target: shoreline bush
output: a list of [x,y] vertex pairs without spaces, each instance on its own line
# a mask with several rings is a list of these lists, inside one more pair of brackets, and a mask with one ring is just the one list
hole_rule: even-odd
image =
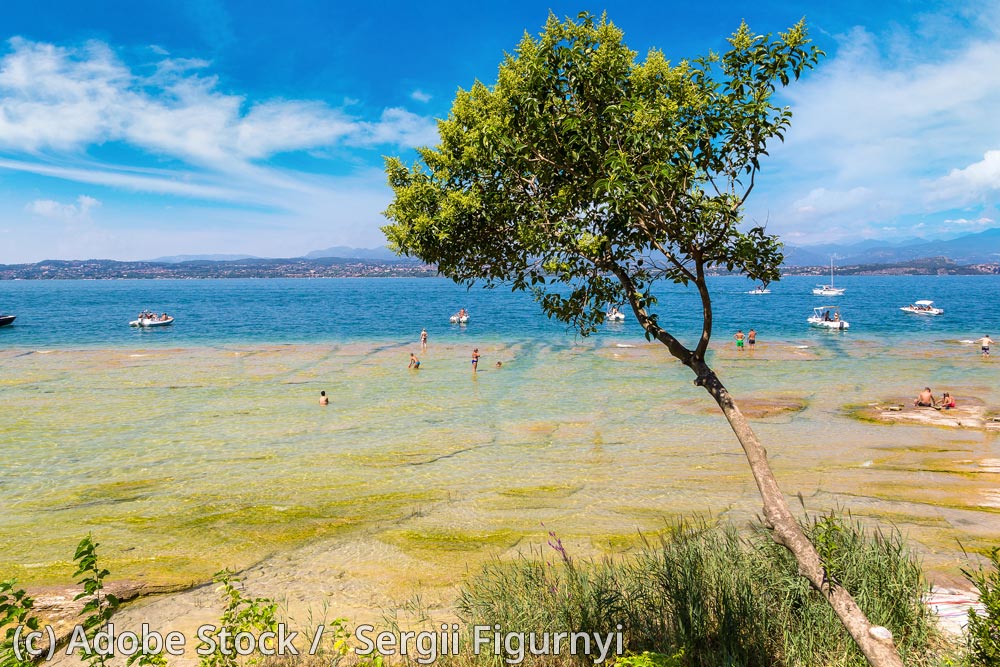
[[[627,558],[607,558],[597,561],[575,561],[557,540],[550,542],[556,559],[527,558],[489,563],[464,586],[458,604],[461,617],[469,626],[500,624],[505,631],[545,633],[571,629],[593,633],[610,633],[621,623],[627,650],[634,655],[648,652],[690,667],[865,665],[865,660],[824,599],[798,575],[795,559],[759,526],[744,536],[733,527],[694,522],[677,524]],[[849,589],[872,622],[890,628],[906,665],[934,664],[938,635],[931,612],[921,601],[929,587],[915,558],[898,532],[868,528],[852,518],[831,514],[805,521],[802,527],[820,550],[830,580]],[[485,661],[500,664],[501,660],[489,655]]]

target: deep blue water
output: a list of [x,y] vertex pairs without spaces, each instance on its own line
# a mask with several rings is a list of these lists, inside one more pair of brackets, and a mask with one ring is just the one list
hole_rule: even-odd
[[[573,343],[577,334],[561,323],[546,318],[530,295],[503,290],[466,289],[444,279],[390,279],[148,280],[84,281],[0,281],[0,312],[18,315],[13,326],[0,328],[0,347],[177,347],[232,344],[415,340],[424,327],[434,341],[484,340],[545,340],[554,343]],[[715,316],[715,337],[728,339],[737,328],[756,328],[763,339],[802,340],[843,336],[885,341],[971,339],[990,333],[1000,341],[999,276],[860,276],[836,278],[848,293],[838,298],[812,296],[810,289],[823,278],[790,277],[771,285],[771,295],[756,296],[745,294],[753,286],[744,278],[723,277],[711,279]],[[700,308],[695,290],[669,284],[662,289],[660,321],[688,342],[700,331]],[[845,334],[810,329],[805,321],[814,306],[836,303],[852,328]],[[127,324],[144,307],[176,316],[174,326],[151,330],[132,329]],[[640,339],[642,333],[629,311],[625,323],[604,325],[594,338]],[[933,299],[946,313],[938,318],[906,315],[898,308],[918,299]],[[447,318],[461,306],[469,310],[472,320],[467,326],[450,325]]]

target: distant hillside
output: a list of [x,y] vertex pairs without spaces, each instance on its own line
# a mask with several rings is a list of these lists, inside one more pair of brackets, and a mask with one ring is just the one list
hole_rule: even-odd
[[177,263],[189,261],[229,261],[251,259],[257,259],[258,257],[250,255],[236,254],[209,254],[207,255],[178,255],[161,257],[146,261],[160,263]]
[[407,258],[398,256],[394,253],[384,246],[373,248],[356,248],[344,246],[336,246],[325,249],[314,251],[303,256],[308,259],[328,258],[331,257],[353,259],[369,259],[405,261],[417,261]]
[[853,244],[828,244],[812,246],[785,246],[785,266],[812,266],[828,264],[832,256],[838,266],[870,264],[895,264],[923,258],[943,257],[960,265],[995,263],[1000,261],[1000,227],[962,236],[948,240],[928,241],[924,239],[914,239],[892,243],[884,241],[868,240]]
[[58,279],[152,279],[207,278],[314,278],[337,277],[431,277],[437,275],[435,267],[412,261],[365,259],[326,258],[309,259],[301,258],[278,259],[250,258],[230,261],[192,260],[177,262],[126,262],[110,260],[47,260],[33,264],[0,265],[0,279],[47,280]]
[[[1000,263],[995,262],[989,263],[959,264],[945,257],[930,257],[889,264],[880,263],[838,264],[836,268],[836,276],[851,275],[986,275],[1000,273]],[[785,275],[812,275],[821,278],[829,276],[829,265],[817,265],[815,266],[785,266],[781,272]]]

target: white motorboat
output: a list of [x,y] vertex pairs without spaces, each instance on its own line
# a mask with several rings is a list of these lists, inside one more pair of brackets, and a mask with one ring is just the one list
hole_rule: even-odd
[[830,272],[831,282],[825,285],[820,285],[812,290],[813,295],[832,296],[842,296],[846,290],[843,288],[838,288],[834,286],[834,269],[833,260],[831,257]]
[[763,295],[772,293],[765,285],[762,285],[758,288],[756,288],[747,292],[747,294],[754,295]]
[[901,307],[900,310],[910,313],[920,315],[930,315],[934,316],[943,314],[944,310],[933,306],[933,301],[927,300],[919,300],[908,306]]
[[838,306],[821,306],[813,309],[815,313],[806,320],[812,326],[837,330],[845,330],[849,328],[849,323],[841,319]]
[[606,312],[606,321],[617,322],[624,321],[625,317],[624,313],[623,313],[616,308],[612,308],[612,309]]
[[150,317],[141,317],[128,323],[129,327],[163,327],[174,323],[174,318],[171,317],[161,318],[154,315]]

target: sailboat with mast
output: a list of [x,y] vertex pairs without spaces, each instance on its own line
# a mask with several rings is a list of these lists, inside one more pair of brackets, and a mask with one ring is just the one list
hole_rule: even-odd
[[838,288],[834,286],[834,268],[833,259],[831,256],[830,269],[830,275],[831,279],[829,284],[823,285],[819,285],[812,290],[813,295],[832,296],[840,296],[844,294],[846,290],[843,288]]

